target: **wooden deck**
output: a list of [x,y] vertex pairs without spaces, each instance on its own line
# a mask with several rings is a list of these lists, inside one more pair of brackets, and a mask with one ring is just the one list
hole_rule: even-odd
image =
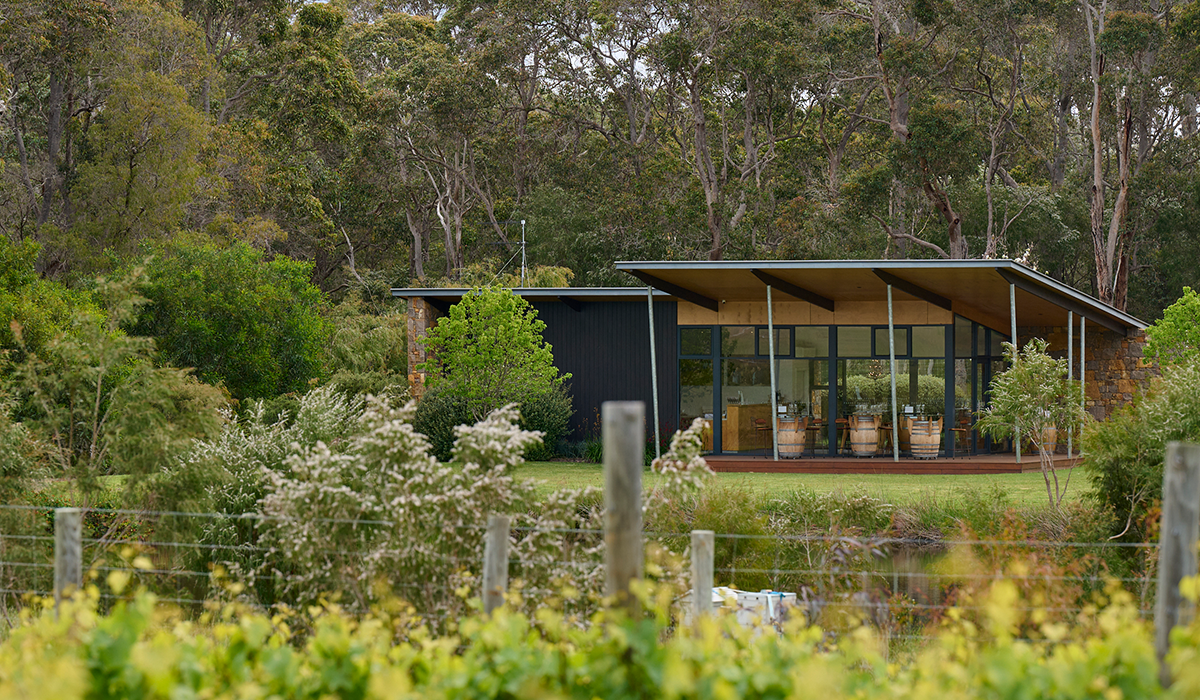
[[[1013,454],[998,454],[929,459],[902,458],[896,463],[891,456],[885,457],[878,456],[869,458],[808,456],[798,459],[774,459],[762,456],[714,455],[705,457],[709,466],[717,472],[821,474],[1001,474],[1040,471],[1040,463],[1036,455],[1023,455],[1022,463],[1018,464]],[[1079,456],[1056,455],[1055,469],[1075,467],[1079,460]]]

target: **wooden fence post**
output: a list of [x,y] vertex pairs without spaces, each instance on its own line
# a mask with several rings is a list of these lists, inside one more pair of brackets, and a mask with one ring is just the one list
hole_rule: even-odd
[[56,609],[65,596],[82,587],[82,511],[77,508],[56,508],[55,513],[54,590]]
[[484,556],[483,579],[483,604],[485,613],[490,614],[497,608],[503,605],[508,585],[508,554],[510,530],[510,517],[503,515],[490,515],[488,520]]
[[714,567],[715,533],[710,530],[692,530],[691,535],[691,576],[693,603],[693,621],[698,622],[701,616],[710,614],[712,610],[712,595]]
[[605,490],[605,529],[606,595],[616,597],[619,603],[636,609],[636,603],[629,594],[630,581],[642,578],[644,564],[642,534],[641,480],[645,445],[645,405],[641,402],[603,402],[602,407],[602,432],[604,456]]
[[1158,568],[1158,588],[1154,621],[1154,637],[1156,654],[1160,663],[1160,681],[1164,687],[1171,685],[1171,676],[1164,662],[1169,646],[1169,635],[1173,627],[1190,622],[1195,610],[1194,604],[1183,600],[1180,595],[1179,583],[1182,578],[1197,575],[1197,542],[1200,537],[1200,445],[1170,441],[1167,447],[1164,468],[1162,511]]

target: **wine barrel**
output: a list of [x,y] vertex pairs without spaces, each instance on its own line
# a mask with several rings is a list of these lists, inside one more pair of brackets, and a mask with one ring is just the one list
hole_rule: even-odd
[[911,453],[913,457],[925,459],[932,459],[938,456],[941,439],[941,419],[911,419],[910,426]]
[[1044,448],[1048,454],[1052,455],[1056,452],[1057,446],[1057,429],[1052,427],[1041,430],[1041,437],[1040,444],[1034,444],[1034,450],[1035,454],[1039,448]]
[[877,417],[869,415],[852,415],[849,419],[851,451],[854,456],[873,456],[877,451],[879,438]]
[[780,458],[800,458],[804,451],[806,442],[808,417],[800,418],[779,418],[778,423],[778,449]]

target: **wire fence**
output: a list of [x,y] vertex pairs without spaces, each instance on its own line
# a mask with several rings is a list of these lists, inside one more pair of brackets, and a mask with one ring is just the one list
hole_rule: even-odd
[[[295,607],[323,598],[364,609],[386,595],[406,601],[427,621],[440,625],[469,611],[468,599],[481,594],[485,523],[450,523],[442,527],[448,547],[436,542],[396,542],[394,521],[371,519],[311,517],[305,524],[355,533],[353,541],[295,543],[279,536],[296,523],[255,513],[242,514],[83,508],[82,556],[85,584],[95,585],[103,605],[142,587],[155,593],[159,601],[197,612],[210,603],[236,600],[265,608],[284,604]],[[1158,545],[1142,543],[868,536],[815,532],[767,534],[714,533],[713,584],[749,591],[768,590],[796,595],[787,611],[831,628],[853,619],[877,626],[896,640],[924,640],[953,607],[961,614],[984,614],[983,594],[996,581],[1008,581],[1024,593],[1015,609],[1033,620],[1068,619],[1089,612],[1098,597],[1118,586],[1131,594],[1142,616],[1152,618]],[[508,586],[519,606],[559,605],[570,612],[587,613],[603,599],[605,533],[595,517],[580,519],[581,526],[550,527],[518,521],[509,531]],[[0,505],[0,614],[10,618],[32,596],[53,596],[55,591],[55,512],[51,507]],[[644,531],[650,576],[677,587],[680,597],[691,587],[688,563],[690,532]]]

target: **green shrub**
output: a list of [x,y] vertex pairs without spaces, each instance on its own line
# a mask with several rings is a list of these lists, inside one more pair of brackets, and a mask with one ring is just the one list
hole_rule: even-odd
[[323,384],[347,396],[381,396],[385,394],[393,394],[399,396],[407,395],[407,378],[402,374],[378,371],[355,371],[341,370],[334,374]]
[[142,291],[150,301],[136,320],[135,332],[155,338],[164,361],[179,366],[196,368],[197,374],[208,383],[223,382],[234,398],[263,397],[309,389],[309,381],[322,375],[323,356],[329,346],[330,326],[318,313],[325,295],[310,283],[312,265],[282,256],[266,261],[263,253],[239,242],[225,248],[181,238],[156,250],[147,267],[148,281]]
[[441,389],[465,400],[475,420],[479,420],[495,409],[510,403],[521,403],[549,392],[563,383],[570,375],[560,375],[553,363],[552,349],[540,336],[546,325],[537,318],[537,312],[522,298],[508,290],[492,288],[477,288],[468,293],[429,331],[424,340],[430,358],[418,368],[427,373],[427,386],[432,390]]
[[544,461],[557,455],[559,445],[567,435],[570,417],[574,412],[572,398],[565,386],[560,385],[547,392],[529,399],[520,405],[521,424],[522,429],[542,431],[543,435],[542,443],[531,446],[525,455],[526,459],[536,461]]
[[[455,396],[448,388],[429,389],[419,402],[413,421],[414,429],[428,437],[432,447],[431,451],[441,462],[450,461],[455,438],[454,428],[458,426],[475,424],[475,420],[465,399]],[[520,405],[521,429],[542,431],[544,435],[542,443],[530,446],[525,455],[527,460],[544,461],[556,456],[558,445],[566,435],[569,428],[569,419],[573,412],[571,397],[565,388],[560,386],[549,392],[533,398]]]
[[460,425],[469,425],[475,422],[465,399],[456,396],[450,391],[442,389],[430,389],[420,398],[413,420],[413,426],[416,431],[425,435],[431,443],[431,452],[442,462],[450,461],[455,438],[454,428]]
[[1169,441],[1200,442],[1200,359],[1184,359],[1178,365],[1165,367],[1161,378],[1154,382],[1147,393],[1135,399],[1132,404],[1117,411],[1106,422],[1094,423],[1083,435],[1084,467],[1091,482],[1091,497],[1115,514],[1114,527],[1126,542],[1146,542],[1150,535],[1146,516],[1162,498],[1161,490],[1166,446]]

